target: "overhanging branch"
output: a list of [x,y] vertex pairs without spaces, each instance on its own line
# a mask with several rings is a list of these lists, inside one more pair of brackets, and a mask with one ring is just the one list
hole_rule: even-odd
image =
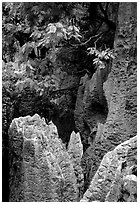
[[99,38],[105,33],[103,32],[100,33],[94,36],[92,36],[86,41],[82,43],[74,45],[70,43],[70,45],[74,47],[83,46],[90,42],[92,40],[98,37]]

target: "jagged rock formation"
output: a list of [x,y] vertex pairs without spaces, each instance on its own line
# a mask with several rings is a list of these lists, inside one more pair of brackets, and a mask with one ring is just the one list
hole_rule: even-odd
[[[78,91],[75,110],[74,114],[76,127],[79,130],[82,137],[82,141],[84,146],[84,152],[88,146],[92,146],[92,145],[95,140],[96,134],[98,127],[99,126],[105,122],[107,117],[107,103],[102,86],[104,81],[105,81],[109,72],[109,65],[106,70],[108,70],[106,72],[103,70],[98,69],[95,73],[91,78],[86,74],[85,76],[81,78],[80,85]],[[88,159],[88,158],[93,156],[89,152],[89,155],[84,154],[82,164],[83,170],[84,168],[85,184],[85,190],[89,183],[89,176],[91,165]]]
[[93,136],[93,128],[97,126],[98,123],[103,123],[106,121],[107,113],[107,102],[104,93],[103,88],[103,84],[104,82],[107,78],[109,71],[110,67],[108,65],[106,69],[107,70],[105,70],[98,68],[94,74],[91,78],[86,74],[85,76],[81,78],[80,85],[80,86],[78,90],[76,105],[74,114],[75,118],[75,123],[78,130],[80,131],[83,138],[83,143],[87,145],[87,137],[92,136],[92,139],[96,139]]
[[[110,12],[111,18],[114,22],[118,21],[114,47],[115,55],[115,59],[104,69],[97,68],[96,71],[90,68],[83,74],[77,75],[86,66],[81,63],[81,69],[73,63],[73,67],[62,66],[63,68],[57,64],[52,74],[58,79],[57,88],[57,96],[47,101],[43,98],[30,90],[25,90],[24,94],[18,97],[14,109],[12,104],[8,107],[4,114],[9,121],[3,121],[4,131],[3,137],[4,144],[3,153],[4,173],[5,177],[3,181],[8,187],[8,175],[9,179],[10,197],[9,201],[61,201],[79,201],[85,191],[82,201],[136,201],[136,186],[137,182],[136,173],[136,141],[137,113],[136,107],[137,83],[137,79],[136,75],[137,69],[136,48],[137,50],[136,39],[136,3],[116,3],[116,8],[113,3]],[[52,119],[53,123],[46,125],[44,121],[37,115],[33,117],[28,116],[23,118],[20,116],[33,115],[36,113],[45,118]],[[109,41],[113,44],[114,29],[112,38],[102,39],[102,43]],[[7,130],[12,118],[19,118],[13,120],[9,130],[9,145]],[[9,161],[9,168],[4,164]],[[102,27],[102,32],[107,28]],[[8,190],[5,196],[9,196]],[[117,15],[118,4],[119,6],[119,11]],[[75,134],[73,130],[80,133]],[[61,89],[66,90],[60,93]],[[12,117],[9,117],[8,111]],[[65,51],[66,56],[69,54]],[[5,104],[7,102],[4,97]],[[58,135],[62,140],[58,139]],[[66,147],[62,143],[66,143]]]
[[[78,167],[75,159],[70,160],[75,154],[71,145],[73,136],[71,137],[71,141],[69,145],[69,149],[70,157],[61,141],[58,137],[56,126],[52,123],[46,126],[45,120],[40,118],[36,113],[33,117],[28,116],[19,118],[13,120],[9,129],[9,133],[10,159],[9,163],[10,169],[10,181],[9,185],[10,191],[10,201],[52,201],[66,201],[78,201],[79,197],[79,192],[77,184],[77,179],[73,167],[74,165],[79,174]],[[81,141],[74,145],[80,148],[77,156],[81,161],[82,150]],[[76,140],[80,141],[78,133],[78,139]]]
[[[110,64],[104,69],[100,69],[99,66],[95,72],[95,69],[92,76],[88,74],[87,74],[80,79],[80,86],[78,90],[76,104],[74,114],[76,128],[80,131],[84,146],[85,150],[88,146],[88,139],[89,135],[91,136],[91,140],[94,141],[96,133],[94,133],[93,129],[97,127],[99,123],[102,124],[106,122],[106,120],[108,112],[107,102],[105,94],[103,88],[103,83],[106,81],[111,69],[111,64]],[[108,31],[106,36],[99,39],[101,41],[98,43],[107,44],[108,42],[109,46],[113,46],[115,30],[114,28],[109,32],[106,24],[104,24],[100,27],[99,32],[104,32]],[[119,3],[115,2],[110,2],[109,5],[108,18],[112,20],[113,24],[116,24],[117,20],[118,7]]]
[[[78,91],[77,102],[75,113],[75,118],[78,129],[81,131],[81,136],[87,137],[86,141],[90,136],[89,144],[91,140],[92,145],[87,149],[83,156],[82,161],[82,166],[84,170],[85,182],[85,191],[88,187],[88,186],[96,172],[103,157],[105,153],[112,150],[119,144],[135,136],[137,132],[137,76],[136,35],[137,34],[136,29],[136,3],[125,3],[120,3],[119,5],[118,20],[118,24],[114,43],[115,59],[113,60],[111,70],[106,69],[106,76],[108,76],[106,80],[101,79],[102,83],[98,82],[101,88],[97,86],[97,77],[98,69],[91,79],[86,79],[84,85],[83,89]],[[85,97],[85,91],[89,85],[86,83],[92,85],[92,92],[90,91],[86,92],[86,97],[88,104],[88,113],[86,110],[85,100],[82,98]],[[104,106],[100,106],[101,99],[105,99],[103,101]],[[83,97],[79,96],[79,91],[80,91]],[[79,116],[81,113],[80,119],[77,120],[77,115],[79,119]],[[107,105],[107,111],[104,111]],[[85,136],[84,130],[86,130],[86,136]],[[97,96],[103,96],[101,98]],[[82,113],[79,111],[82,110]],[[96,111],[96,114],[93,113]]]
[[81,160],[83,153],[83,146],[81,140],[80,135],[78,132],[77,134],[73,131],[70,137],[70,140],[68,146],[68,152],[70,156],[71,161],[72,161],[76,177],[77,177],[77,183],[79,191],[79,197],[81,198],[82,194],[83,196],[84,184],[84,178],[83,171],[81,167]]
[[102,161],[96,173],[91,182],[91,184],[89,188],[86,192],[83,197],[82,202],[98,201],[103,202],[105,201],[110,202],[136,202],[137,200],[137,136],[128,140],[117,146],[114,150],[109,152],[104,156]]

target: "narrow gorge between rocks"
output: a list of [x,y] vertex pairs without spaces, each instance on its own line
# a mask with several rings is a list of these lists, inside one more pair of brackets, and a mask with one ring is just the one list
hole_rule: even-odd
[[[9,55],[8,44],[3,49],[2,110],[2,201],[7,202],[122,202],[137,202],[137,2],[132,2],[77,3],[73,2],[59,3],[24,2],[20,3],[3,4],[3,20],[4,24],[3,41],[10,37],[5,30],[16,36],[11,40],[19,44],[13,57],[13,50]],[[19,28],[15,22],[8,19],[8,14],[18,17],[25,26],[24,18],[20,16],[23,12],[29,22],[30,38],[26,38],[29,31]],[[21,43],[17,36],[22,31],[25,37]],[[71,38],[68,29],[72,24],[74,31]],[[40,24],[45,25],[44,21],[48,20],[44,34]],[[39,20],[33,21],[34,16],[43,16]],[[45,57],[41,54],[42,50],[46,50]],[[79,25],[81,34],[76,31]],[[104,46],[106,54],[102,57]],[[109,51],[114,50],[114,57]],[[56,14],[56,6],[60,11]],[[40,38],[46,34],[45,40]],[[25,67],[25,73],[20,73]],[[34,12],[31,17],[29,12]],[[86,54],[90,48],[90,54]],[[97,59],[97,63],[91,63]],[[14,33],[13,28],[18,30]]]

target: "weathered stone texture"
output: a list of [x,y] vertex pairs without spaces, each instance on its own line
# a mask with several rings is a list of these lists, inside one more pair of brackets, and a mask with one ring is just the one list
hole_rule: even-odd
[[78,132],[77,134],[73,131],[70,137],[70,140],[68,146],[68,152],[70,156],[70,160],[72,161],[76,177],[77,177],[77,184],[79,191],[79,196],[80,198],[83,194],[84,186],[84,178],[83,171],[81,167],[81,161],[83,153],[83,146],[81,140],[80,135]]
[[109,106],[109,111],[107,119],[107,124],[105,125],[104,136],[111,140],[112,137],[112,141],[115,137],[119,143],[136,135],[137,132],[136,127],[136,120],[137,92],[136,88],[137,88],[137,77],[136,73],[137,69],[136,42],[137,31],[136,18],[136,3],[120,3],[118,15],[118,24],[117,31],[114,48],[115,52],[115,58],[113,61],[111,73],[109,74],[108,79],[104,85],[104,89]]
[[126,141],[116,147],[113,151],[109,152],[104,156],[102,161],[95,175],[92,180],[89,188],[85,193],[83,197],[82,202],[89,201],[87,202],[99,200],[101,202],[107,201],[110,202],[120,202],[137,201],[137,174],[136,170],[137,166],[137,135],[129,140]]
[[91,78],[86,74],[85,76],[81,78],[80,85],[77,96],[76,105],[74,114],[76,127],[80,132],[83,139],[84,144],[87,144],[87,138],[89,134],[93,132],[93,128],[97,126],[98,123],[104,123],[106,119],[107,115],[107,104],[103,89],[103,84],[106,79],[109,72],[109,67],[107,67],[105,71],[101,69],[98,68],[94,74]]
[[22,117],[13,120],[9,130],[10,157],[10,182],[9,186],[10,190],[10,201],[52,201],[78,201],[78,195],[77,180],[74,171],[73,165],[71,161],[70,162],[70,157],[58,136],[56,127],[52,122],[50,125],[46,125],[45,120],[41,119],[37,114],[32,117],[28,116],[26,117]]
[[[101,136],[97,131],[95,138],[97,138],[93,141],[93,145],[89,147],[83,157],[82,165],[83,165],[86,172],[89,168],[90,170],[88,178],[88,183],[90,182],[94,175],[105,153],[112,150],[119,144],[137,135],[137,73],[136,38],[137,33],[136,12],[136,3],[120,3],[119,6],[117,28],[114,45],[115,59],[113,60],[111,70],[106,81],[104,81],[103,86],[104,95],[106,99],[108,108],[108,112],[107,117],[105,122],[97,121],[104,124],[103,125]],[[90,103],[95,99],[91,99]]]
[[88,186],[90,179],[89,172],[92,165],[93,164],[89,161],[88,163],[88,155],[91,159],[92,158],[92,154],[90,151],[95,140],[97,131],[98,131],[97,138],[97,140],[100,136],[102,126],[105,122],[107,117],[107,110],[108,112],[106,98],[103,89],[103,84],[106,80],[110,70],[110,66],[107,66],[105,70],[98,68],[94,74],[91,78],[86,74],[85,76],[81,78],[77,96],[76,105],[74,115],[76,127],[80,133],[81,134],[82,142],[84,146],[84,151],[89,149],[89,153],[86,152],[83,156],[82,161],[82,167],[84,171],[85,179],[85,189],[87,185]]

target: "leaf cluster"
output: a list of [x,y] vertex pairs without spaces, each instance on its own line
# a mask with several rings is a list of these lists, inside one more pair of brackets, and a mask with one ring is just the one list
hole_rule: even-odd
[[108,48],[104,50],[99,50],[95,48],[97,47],[90,47],[86,50],[88,50],[88,54],[91,55],[95,56],[94,57],[93,62],[93,64],[100,67],[100,69],[104,69],[105,67],[105,62],[107,62],[111,59],[114,59],[115,58],[113,52],[114,51],[109,49],[111,48]]
[[[53,90],[58,88],[58,79],[54,75],[55,68],[59,67],[67,71],[77,69],[76,71],[87,70],[87,69],[92,72],[93,67],[98,65],[104,68],[104,61],[107,61],[114,56],[109,49],[102,50],[91,47],[96,39],[92,35],[96,31],[92,31],[91,19],[92,19],[90,7],[97,13],[98,9],[95,4],[79,2],[29,2],[12,2],[14,3],[3,2],[3,58],[6,63],[3,67],[3,85],[10,89],[6,83],[11,83],[12,87],[20,94],[26,87],[30,87],[30,89],[34,89],[41,95],[44,93],[49,94]],[[87,53],[87,46],[91,56],[93,56],[93,65]],[[101,8],[102,12],[104,13],[103,8]]]

